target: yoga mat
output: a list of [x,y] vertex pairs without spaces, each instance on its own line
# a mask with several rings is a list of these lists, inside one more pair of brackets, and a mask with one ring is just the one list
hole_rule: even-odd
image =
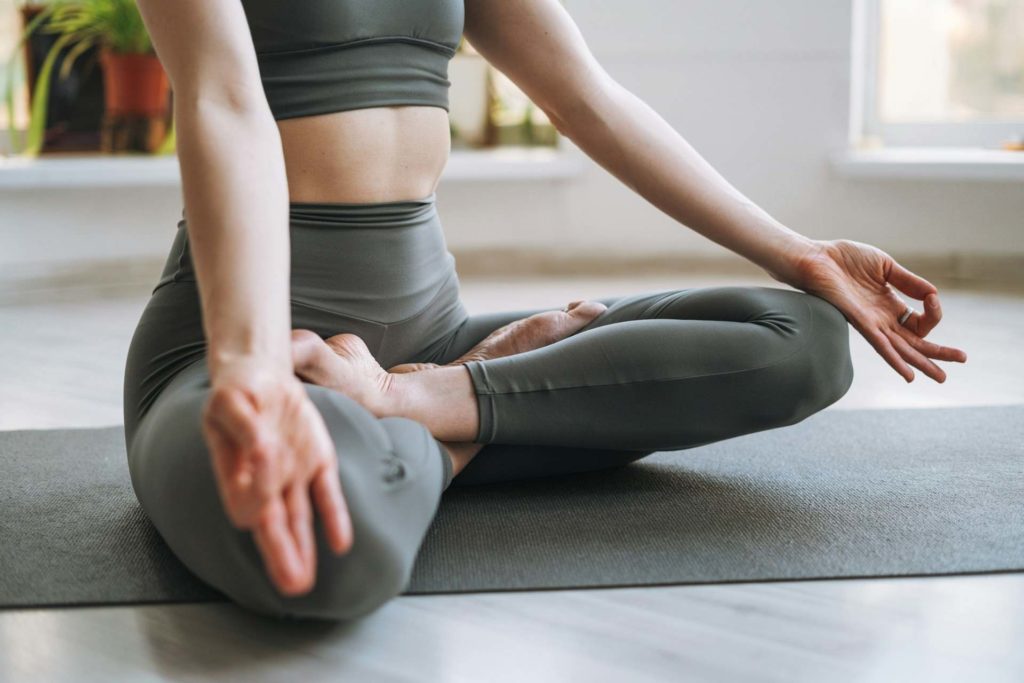
[[[447,491],[421,551],[408,592],[420,593],[997,572],[1024,570],[1024,405],[894,410],[826,410],[795,424],[682,451],[658,453],[618,470]],[[222,597],[196,580],[173,556],[141,512],[129,483],[120,426],[99,428],[0,432],[0,605],[10,607],[216,600]]]

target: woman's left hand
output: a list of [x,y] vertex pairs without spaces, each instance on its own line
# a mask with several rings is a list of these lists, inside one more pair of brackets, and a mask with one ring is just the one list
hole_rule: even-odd
[[[965,363],[967,354],[962,350],[925,341],[925,337],[943,317],[936,287],[903,267],[882,250],[870,245],[846,239],[815,241],[814,246],[800,261],[795,282],[787,283],[824,299],[835,305],[883,358],[909,383],[915,378],[909,363],[939,383],[946,379],[946,373],[930,359]],[[907,306],[894,289],[925,303],[923,313],[913,312],[902,325],[899,320]]]

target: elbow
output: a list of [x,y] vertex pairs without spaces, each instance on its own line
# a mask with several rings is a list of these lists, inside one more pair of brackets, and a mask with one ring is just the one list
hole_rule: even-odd
[[177,111],[187,110],[201,112],[212,111],[244,117],[256,116],[254,117],[266,116],[273,118],[267,99],[261,86],[234,83],[213,86],[188,88],[181,91],[174,90],[174,106]]
[[623,90],[621,85],[605,74],[604,77],[582,80],[573,87],[564,89],[557,97],[539,106],[559,133],[574,140],[580,131],[602,126],[602,122],[607,118],[618,100],[619,93]]
[[278,127],[266,100],[260,102],[225,94],[209,95],[193,94],[183,97],[174,96],[174,117],[179,134],[179,150],[194,136],[209,140],[222,140],[242,136],[251,141],[264,140],[280,140]]

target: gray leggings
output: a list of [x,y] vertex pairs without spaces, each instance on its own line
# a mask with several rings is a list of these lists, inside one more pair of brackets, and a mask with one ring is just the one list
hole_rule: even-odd
[[[793,424],[839,400],[853,380],[846,319],[837,308],[817,296],[777,287],[711,286],[601,299],[609,308],[580,332],[549,346],[515,356],[467,364],[479,405],[481,451],[454,480],[445,451],[422,424],[407,418],[377,418],[343,393],[306,382],[306,391],[323,416],[338,452],[341,481],[354,527],[354,546],[344,557],[331,555],[318,522],[318,579],[311,593],[298,597],[281,597],[267,578],[251,535],[231,526],[220,504],[199,419],[210,388],[198,296],[183,213],[166,264],[133,336],[125,368],[125,433],[132,482],[141,505],[173,552],[199,578],[249,609],[276,616],[346,619],[366,614],[405,589],[421,542],[447,487],[574,473],[625,465],[658,450],[686,449],[745,434]],[[461,303],[454,259],[445,246],[433,195],[425,199],[375,204],[293,203],[291,208],[292,282],[292,327],[310,329],[325,337],[344,332],[360,334],[383,367],[405,362],[447,363],[459,357],[498,327],[538,310],[470,315]]]

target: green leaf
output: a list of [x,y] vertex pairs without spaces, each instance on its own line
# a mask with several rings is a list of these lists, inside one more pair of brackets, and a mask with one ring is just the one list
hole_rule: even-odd
[[56,59],[62,48],[72,40],[74,36],[62,35],[56,41],[47,54],[36,80],[36,85],[31,105],[30,125],[27,133],[25,153],[32,156],[37,156],[41,150],[45,129],[51,75]]
[[63,59],[59,75],[62,80],[67,78],[75,61],[84,52],[95,45],[96,41],[93,37],[87,36],[79,40],[68,52]]
[[[26,26],[8,62],[4,98],[12,125],[8,126],[12,152],[16,152],[17,142],[13,125],[15,102],[13,85],[16,61],[22,47],[30,35],[36,31],[59,35],[58,39],[45,58],[37,77],[30,108],[30,118],[24,153],[37,155],[42,146],[52,70],[59,51],[68,45],[73,45],[62,60],[58,74],[61,79],[66,78],[78,57],[91,46],[101,44],[115,52],[128,53],[155,54],[150,37],[137,6],[136,0],[52,0]],[[173,127],[160,147],[174,144]]]
[[41,24],[57,10],[59,3],[54,3],[45,7],[31,20],[27,24],[12,51],[7,63],[4,99],[8,114],[8,131],[11,153],[17,153],[18,142],[14,126],[15,107],[14,88],[15,69],[19,61],[23,47],[26,42]]

